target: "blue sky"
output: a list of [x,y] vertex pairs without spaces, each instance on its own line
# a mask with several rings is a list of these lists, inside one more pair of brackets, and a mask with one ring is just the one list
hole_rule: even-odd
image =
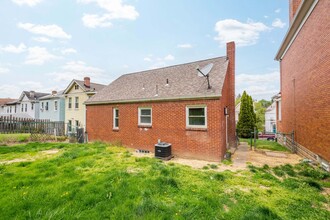
[[40,0],[5,0],[0,2],[0,25],[2,29],[0,36],[0,97],[8,97],[17,98],[22,90],[32,90],[46,92],[65,89],[73,78],[81,79],[85,76],[90,76],[92,82],[108,84],[122,74],[132,72],[177,64],[226,55],[225,42],[236,40],[236,94],[241,93],[244,89],[256,99],[269,99],[279,91],[279,64],[273,59],[288,28],[288,0],[269,1],[261,0],[194,0]]

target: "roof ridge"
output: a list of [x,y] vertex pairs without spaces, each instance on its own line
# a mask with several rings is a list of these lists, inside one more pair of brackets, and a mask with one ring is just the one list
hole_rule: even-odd
[[154,70],[157,70],[169,68],[179,66],[190,64],[191,64],[203,61],[212,60],[220,58],[224,58],[228,56],[218,56],[220,57],[215,57],[211,58],[198,60],[185,63],[177,64],[169,66],[152,69],[139,71],[138,71],[124,74],[119,77],[120,79],[123,76],[137,74],[147,72]]
[[[91,84],[95,84],[99,85],[108,86],[105,84],[97,83],[91,82],[89,83]],[[80,80],[74,79],[72,80],[77,81],[84,82],[84,80]]]

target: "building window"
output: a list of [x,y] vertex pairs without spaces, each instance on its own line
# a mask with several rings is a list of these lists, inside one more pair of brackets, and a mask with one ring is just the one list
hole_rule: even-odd
[[78,109],[79,107],[79,97],[75,97],[75,108]]
[[72,107],[72,99],[73,98],[69,97],[68,102],[68,108],[71,109]]
[[17,106],[15,104],[15,114],[17,111]]
[[31,103],[31,110],[35,109],[34,108],[34,103]]
[[54,110],[57,111],[58,109],[58,101],[54,101]]
[[44,102],[41,102],[41,110],[44,110]]
[[24,104],[21,104],[21,112],[23,112],[24,108]]
[[72,120],[68,120],[68,131],[71,132],[72,130]]
[[79,121],[77,120],[76,119],[75,124],[76,130],[79,126]]
[[12,107],[10,105],[10,113],[12,113]]
[[49,108],[48,103],[48,101],[47,103],[46,101],[45,110],[48,111],[48,106]]
[[207,128],[207,108],[204,106],[188,106],[186,109],[186,125],[187,127],[196,128]]
[[25,112],[27,112],[27,104],[25,104]]
[[279,101],[277,101],[277,120],[281,121],[281,100]]
[[114,108],[113,111],[113,128],[118,129],[119,129],[119,112],[118,108]]
[[76,91],[77,90],[79,89],[79,85],[75,85],[74,87]]
[[138,125],[151,126],[152,124],[152,109],[150,108],[139,108],[138,111],[139,115],[138,116]]

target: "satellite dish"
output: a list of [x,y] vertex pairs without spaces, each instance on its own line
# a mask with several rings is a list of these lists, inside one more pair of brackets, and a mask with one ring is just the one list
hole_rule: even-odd
[[213,63],[211,63],[207,65],[201,69],[200,70],[198,66],[197,68],[197,72],[198,71],[200,76],[203,76],[207,78],[208,85],[208,89],[212,89],[211,88],[209,80],[209,74],[211,70],[213,67]]

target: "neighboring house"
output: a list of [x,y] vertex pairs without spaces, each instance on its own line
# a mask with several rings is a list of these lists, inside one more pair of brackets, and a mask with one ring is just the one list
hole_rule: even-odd
[[330,0],[290,0],[290,26],[277,54],[275,59],[280,62],[281,78],[281,93],[277,100],[278,105],[277,124],[277,130],[281,133],[289,133],[294,132],[294,140],[296,145],[300,148],[306,148],[314,154],[311,159],[316,159],[324,164],[330,161],[330,137],[329,133],[330,127],[330,39]]
[[43,93],[32,91],[23,91],[20,96],[18,100],[14,101],[8,102],[4,105],[4,113],[1,113],[6,116],[10,116],[10,115],[14,117],[24,118],[39,119],[39,99],[44,96],[48,95],[48,93]]
[[239,118],[239,116],[241,103],[240,101],[235,107],[235,124],[237,125]]
[[65,99],[63,95],[63,91],[52,91],[52,93],[39,99],[40,101],[40,119],[48,119],[52,121],[65,121]]
[[18,100],[17,105],[16,105],[18,109],[17,110],[17,115],[22,115],[20,116],[26,115],[30,118],[35,119],[39,119],[39,107],[40,109],[39,103],[39,99],[45,96],[50,94],[48,93],[43,93],[32,91],[23,91],[21,95]]
[[274,102],[266,109],[265,114],[265,132],[268,133],[276,133],[276,102]]
[[9,108],[7,108],[6,104],[10,102],[16,101],[15,99],[5,98],[0,98],[0,116],[3,115],[7,114],[7,110],[9,114]]
[[93,83],[91,83],[89,77],[84,77],[84,81],[76,80],[77,79],[72,80],[68,87],[64,90],[63,94],[65,98],[65,123],[67,124],[66,128],[66,132],[74,132],[77,127],[85,128],[86,122],[86,107],[84,103],[88,99],[105,87],[105,85]]
[[[179,156],[217,161],[222,160],[227,148],[235,145],[235,43],[231,42],[227,44],[227,56],[204,60],[157,69],[122,75],[93,97],[86,102],[87,110],[87,131],[89,140],[95,141],[99,140],[111,142],[119,141],[128,147],[144,150],[154,151],[154,145],[159,141],[167,142],[172,144],[172,153]],[[213,63],[213,67],[209,73],[210,89],[208,87],[207,79],[198,73],[197,67],[202,68]]]

